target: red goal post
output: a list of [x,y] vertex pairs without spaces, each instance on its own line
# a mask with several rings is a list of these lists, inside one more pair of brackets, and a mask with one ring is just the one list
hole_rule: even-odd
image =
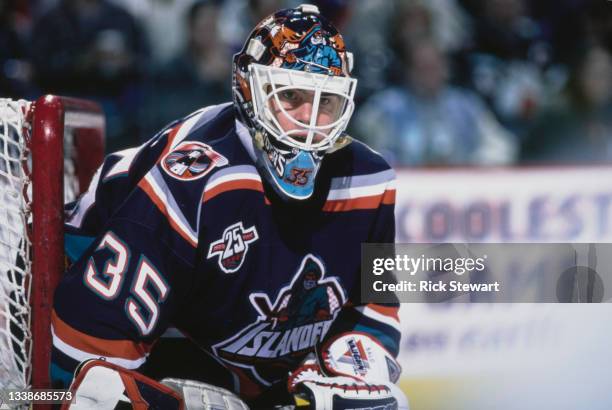
[[63,228],[63,204],[73,199],[86,188],[104,156],[104,116],[99,105],[87,100],[46,95],[33,102],[0,99],[0,194],[6,200],[0,201],[0,388],[50,388],[49,367],[51,339],[50,320],[54,290],[64,269]]

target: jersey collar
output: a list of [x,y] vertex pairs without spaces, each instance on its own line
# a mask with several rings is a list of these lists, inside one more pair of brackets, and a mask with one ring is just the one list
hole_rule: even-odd
[[236,132],[239,139],[253,162],[256,162],[256,156],[255,149],[253,144],[253,140],[247,128],[240,120],[236,119],[235,122]]

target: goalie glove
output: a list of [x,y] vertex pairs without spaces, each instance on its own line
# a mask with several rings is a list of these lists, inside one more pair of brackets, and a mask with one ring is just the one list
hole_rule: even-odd
[[378,341],[368,334],[359,332],[349,332],[337,336],[324,343],[316,352],[316,356],[308,357],[301,367],[291,374],[288,381],[288,390],[295,395],[297,407],[302,405],[311,409],[336,410],[354,408],[409,409],[408,400],[400,389],[394,384],[399,378],[402,369],[395,359]]
[[323,374],[330,376],[349,376],[365,381],[378,381],[396,383],[401,373],[401,367],[392,355],[375,339],[371,335],[361,332],[350,332],[341,334],[324,343],[316,352],[318,363],[321,367]]
[[361,381],[356,378],[345,376],[328,377],[322,374],[318,365],[314,364],[307,364],[297,369],[288,379],[288,390],[294,394],[297,409],[320,410],[372,409],[389,410],[408,410],[409,408],[407,400],[399,388],[391,383],[378,383]]

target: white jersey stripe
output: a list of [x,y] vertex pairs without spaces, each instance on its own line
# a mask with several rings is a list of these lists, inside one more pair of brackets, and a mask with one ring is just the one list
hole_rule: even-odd
[[197,246],[198,240],[198,234],[192,230],[179,209],[175,201],[172,197],[167,195],[167,191],[161,188],[153,175],[153,171],[157,171],[155,167],[153,170],[145,175],[145,179],[151,187],[161,203],[165,204],[168,217],[176,224],[177,228],[191,240],[193,244]]
[[261,178],[256,175],[245,173],[236,173],[234,174],[226,175],[220,178],[216,179],[210,184],[206,186],[205,192],[206,192],[224,183],[228,182],[232,182],[242,180],[251,180],[261,182]]
[[136,156],[140,150],[144,145],[140,145],[142,146],[127,149],[115,153],[112,155],[118,155],[122,157],[117,163],[115,163],[105,175],[103,180],[107,180],[121,174],[128,172],[131,165]]
[[261,182],[261,178],[255,168],[255,167],[248,165],[240,165],[225,168],[217,172],[208,180],[205,188],[205,192],[223,183],[240,180],[252,180]]
[[184,215],[167,185],[161,173],[158,168],[153,168],[149,173],[155,182],[155,186],[162,192],[166,194],[166,198],[167,200],[166,205],[170,207],[174,212],[176,216],[184,227],[190,231],[195,237],[198,237],[198,232],[197,221],[195,221],[195,227],[191,225],[187,219]]
[[66,223],[71,226],[76,228],[80,228],[83,220],[92,206],[94,205],[96,193],[101,174],[102,167],[99,167],[92,179],[86,192],[83,194],[76,207],[67,218]]
[[216,105],[206,107],[195,113],[196,114],[189,118],[182,124],[173,141],[170,150],[171,151],[181,142],[188,136],[190,132],[199,122],[202,117],[207,113],[211,111],[216,109],[220,111],[226,104]]
[[330,200],[355,199],[356,198],[373,196],[382,195],[385,191],[388,185],[386,182],[380,184],[368,186],[364,186],[351,188],[341,189],[332,189],[329,193],[327,199]]
[[391,181],[395,179],[395,172],[391,169],[387,169],[387,170],[371,174],[362,175],[346,177],[338,177],[332,178],[331,185],[331,190],[377,185],[382,183]]
[[395,189],[395,172],[391,169],[372,174],[347,177],[340,177],[332,178],[331,185],[327,200],[341,200],[354,199],[366,197],[382,195],[387,190],[391,190]]
[[232,166],[224,168],[214,173],[209,179],[208,183],[209,185],[215,182],[219,178],[227,176],[225,175],[244,174],[250,174],[259,178],[260,178],[258,173],[255,167],[251,165],[235,165],[237,166]]
[[[51,327],[53,346],[71,358],[79,362],[82,362],[89,359],[99,359],[102,355],[96,354],[88,353],[69,345],[69,344],[62,340],[55,334],[53,326]],[[132,360],[116,357],[104,357],[106,361],[130,369],[134,369],[140,367],[146,360],[146,355],[141,358]]]

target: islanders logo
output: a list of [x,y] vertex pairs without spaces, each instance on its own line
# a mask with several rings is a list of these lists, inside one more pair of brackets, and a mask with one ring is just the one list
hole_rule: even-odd
[[[326,277],[323,262],[312,254],[308,254],[304,258],[289,284],[279,290],[273,303],[266,293],[252,293],[249,298],[253,308],[258,314],[257,320],[233,336],[213,346],[214,353],[228,363],[250,370],[260,378],[265,377],[261,372],[257,373],[256,364],[268,359],[287,358],[287,364],[300,359],[322,339],[328,331],[337,313],[348,300],[336,277]],[[280,370],[279,375],[287,373]],[[275,378],[271,374],[269,380]]]
[[161,162],[162,168],[167,174],[176,179],[189,181],[197,179],[202,177],[208,173],[215,167],[220,167],[228,164],[228,160],[222,155],[213,150],[210,146],[199,142],[191,142],[187,141],[181,143],[164,157]]

